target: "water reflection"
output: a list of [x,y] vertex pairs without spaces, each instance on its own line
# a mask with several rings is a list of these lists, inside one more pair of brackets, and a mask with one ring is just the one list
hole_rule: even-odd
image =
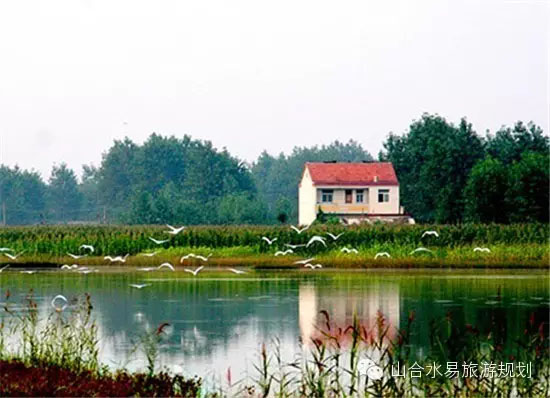
[[[429,324],[432,319],[452,316],[457,323],[477,325],[483,333],[496,323],[505,346],[521,333],[530,316],[548,325],[549,296],[548,285],[549,279],[547,273],[531,271],[518,274],[476,271],[462,275],[439,273],[365,273],[337,274],[333,273],[264,275],[260,278],[188,279],[175,274],[153,280],[133,272],[91,274],[86,276],[54,273],[34,274],[31,279],[18,273],[0,273],[0,295],[9,289],[12,295],[22,298],[32,289],[39,306],[40,318],[46,318],[51,311],[50,302],[55,295],[62,294],[69,299],[87,292],[91,295],[100,335],[100,352],[102,360],[112,368],[145,369],[146,361],[139,344],[140,337],[154,330],[163,322],[171,323],[160,349],[160,365],[192,375],[221,375],[230,367],[236,377],[254,373],[254,365],[261,345],[279,338],[283,357],[289,360],[302,349],[300,340],[306,345],[324,328],[324,318],[319,312],[324,309],[330,314],[332,322],[343,327],[352,323],[355,316],[367,329],[375,330],[378,311],[384,314],[390,338],[395,337],[396,330],[405,326],[409,313],[415,310],[417,319],[411,341],[416,352],[421,355],[429,345]],[[149,287],[140,290],[129,287],[129,283],[152,283]],[[21,301],[10,299],[22,312]],[[17,345],[15,337],[9,344]]]
[[[340,328],[344,330],[355,321],[375,339],[379,337],[378,333],[386,329],[385,339],[392,340],[396,338],[400,323],[400,304],[399,285],[391,282],[379,282],[370,284],[361,289],[345,289],[327,290],[312,284],[301,284],[299,290],[299,322],[302,341],[306,344],[310,344],[313,339],[322,337],[323,333],[327,332],[327,318],[319,313],[322,309],[328,313],[331,327]],[[383,317],[384,323],[383,328],[379,328],[377,323]],[[351,338],[350,333],[345,336]]]

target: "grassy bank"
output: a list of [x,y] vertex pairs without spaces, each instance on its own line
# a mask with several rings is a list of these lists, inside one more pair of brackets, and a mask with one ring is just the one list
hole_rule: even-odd
[[[204,265],[208,268],[246,267],[256,269],[299,269],[304,267],[294,262],[308,258],[314,258],[311,263],[322,264],[323,268],[501,268],[550,268],[550,252],[545,245],[525,244],[523,245],[506,245],[490,246],[491,253],[473,251],[474,247],[463,246],[451,248],[428,247],[431,252],[410,253],[416,248],[412,246],[389,246],[358,247],[358,253],[342,253],[338,248],[316,254],[310,252],[302,253],[298,252],[283,256],[275,256],[273,252],[261,252],[253,247],[239,247],[212,249],[203,247],[160,249],[154,257],[138,255],[129,256],[124,263],[111,263],[100,256],[89,256],[76,260],[68,256],[54,256],[42,254],[21,257],[15,261],[5,258],[0,259],[0,264],[9,264],[12,269],[23,267],[49,267],[56,268],[63,264],[77,264],[81,266],[123,266],[146,267],[168,262],[176,266],[189,267]],[[181,257],[191,253],[204,256],[212,255],[207,262],[191,258],[181,262]],[[378,252],[389,252],[392,257],[375,257]]]
[[[315,257],[315,262],[327,267],[359,268],[384,267],[406,268],[411,267],[511,267],[540,268],[549,267],[550,259],[549,241],[550,235],[548,225],[540,224],[492,225],[464,225],[423,226],[363,226],[341,227],[314,226],[300,234],[285,226],[277,227],[191,227],[175,236],[166,233],[167,228],[163,226],[66,226],[6,227],[0,228],[0,246],[12,248],[14,253],[23,253],[15,260],[0,255],[0,263],[13,265],[56,265],[77,263],[81,265],[104,265],[110,263],[102,258],[107,255],[129,255],[124,265],[142,266],[167,262],[180,265],[180,258],[190,252],[205,256],[212,254],[207,265],[222,267],[246,266],[261,268],[281,267],[288,268],[297,267],[293,262],[309,257]],[[294,254],[275,256],[276,251],[283,251],[289,248],[286,244],[304,245],[315,235],[324,237],[326,245],[317,242],[308,247],[302,246],[294,249]],[[83,244],[92,244],[95,252],[77,260],[70,257],[67,253],[80,254],[89,253],[79,247]],[[263,235],[276,240],[270,246],[262,239]],[[184,265],[202,264],[199,260],[184,261]],[[436,231],[439,236],[423,235],[426,230]],[[387,252],[391,257],[379,257],[375,259],[376,253]],[[344,247],[355,250],[359,253],[345,253],[341,251]],[[473,251],[475,247],[489,248],[490,252]],[[159,245],[154,243],[150,238],[168,241]],[[430,251],[413,252],[420,247],[426,248]],[[329,232],[340,237],[336,240],[328,236]],[[148,257],[143,254],[154,252],[156,256]]]

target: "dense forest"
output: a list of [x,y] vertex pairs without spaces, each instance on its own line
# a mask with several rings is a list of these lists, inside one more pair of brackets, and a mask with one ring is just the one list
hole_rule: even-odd
[[[11,225],[83,222],[145,224],[167,223],[188,224],[269,224],[281,222],[295,222],[297,218],[297,186],[305,161],[352,161],[373,160],[372,156],[357,142],[340,143],[336,141],[327,146],[297,147],[289,154],[272,155],[265,151],[250,165],[233,156],[226,150],[218,150],[208,141],[195,140],[186,135],[181,138],[152,134],[141,146],[127,138],[114,143],[104,154],[98,166],[84,166],[81,179],[64,163],[54,166],[47,181],[43,181],[38,172],[0,166],[0,187],[1,221]],[[415,120],[403,135],[389,134],[377,159],[392,162],[400,182],[402,206],[420,222],[454,223],[463,222],[493,222],[500,223],[538,221],[549,222],[550,145],[541,128],[531,123],[518,122],[512,127],[503,127],[494,134],[479,135],[464,118],[457,126],[436,115],[424,114],[419,120]]]

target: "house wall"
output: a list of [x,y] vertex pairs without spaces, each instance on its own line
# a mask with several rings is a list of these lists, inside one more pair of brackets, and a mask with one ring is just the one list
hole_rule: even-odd
[[[325,187],[316,187],[316,214],[319,208],[322,208],[323,212],[327,213],[348,214],[364,214],[368,213],[375,214],[399,214],[399,186],[379,186],[357,187],[339,187],[327,186]],[[322,203],[322,189],[333,189],[333,199],[332,203]],[[389,202],[378,203],[378,189],[389,189]],[[364,190],[364,203],[356,203],[356,190]],[[352,203],[345,203],[345,192],[347,188],[353,190]]]
[[[369,191],[369,202],[371,205],[371,213],[378,214],[397,214],[400,212],[399,205],[399,186],[374,186]],[[389,202],[379,203],[378,200],[378,193],[379,189],[389,189]]]
[[315,221],[317,212],[316,203],[316,189],[313,183],[309,172],[307,168],[306,168],[299,186],[298,221],[300,225],[308,225],[314,221]]

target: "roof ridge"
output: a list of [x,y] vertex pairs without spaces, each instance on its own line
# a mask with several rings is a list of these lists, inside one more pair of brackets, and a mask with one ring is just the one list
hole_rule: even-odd
[[399,185],[395,171],[391,162],[382,162],[375,161],[371,162],[338,162],[334,163],[316,162],[305,162],[304,168],[308,168],[312,179],[314,183],[330,185]]

